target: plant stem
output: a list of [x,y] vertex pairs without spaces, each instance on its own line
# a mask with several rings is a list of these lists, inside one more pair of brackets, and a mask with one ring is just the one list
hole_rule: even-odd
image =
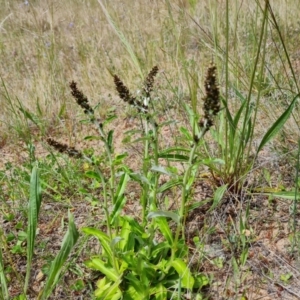
[[186,205],[190,192],[190,187],[188,187],[188,182],[190,178],[191,171],[193,167],[193,163],[196,151],[199,144],[199,142],[203,137],[206,132],[206,128],[202,128],[198,136],[197,137],[197,142],[195,141],[190,152],[188,164],[188,168],[186,170],[184,174],[182,185],[181,204],[179,212],[179,222],[177,226],[176,231],[174,242],[171,255],[172,256],[172,260],[174,259],[180,234],[181,230],[182,232],[182,237],[183,239],[185,235],[184,232],[184,228],[186,217]]
[[106,152],[107,157],[109,161],[110,171],[110,188],[111,198],[114,205],[115,197],[114,193],[115,185],[115,173],[113,161],[112,156],[112,152],[107,141],[107,139],[103,129],[101,125],[95,120],[93,122],[94,124],[97,128],[99,132],[101,139],[104,144]]
[[[159,148],[158,143],[158,130],[157,125],[153,119],[152,118],[148,120],[151,122],[153,130],[153,146],[154,162],[155,166],[158,166],[159,162],[158,161],[158,152]],[[155,171],[154,176],[155,176],[154,181],[153,189],[151,195],[151,210],[156,210],[157,208],[157,193],[159,177],[159,173]]]
[[[143,174],[148,180],[149,160],[149,142],[148,135],[149,133],[148,122],[144,122],[144,133],[147,138],[146,139],[144,144],[144,148],[143,167]],[[147,212],[147,206],[148,202],[147,200],[149,189],[149,185],[146,181],[144,184],[143,182],[143,190],[141,202],[142,202],[142,224],[146,224],[147,220],[146,218]]]

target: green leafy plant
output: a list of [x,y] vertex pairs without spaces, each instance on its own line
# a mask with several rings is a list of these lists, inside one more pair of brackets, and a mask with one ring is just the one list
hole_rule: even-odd
[[[177,244],[176,258],[173,259],[170,254],[174,241],[171,231],[165,217],[156,217],[154,223],[155,225],[152,233],[146,230],[135,220],[130,217],[120,217],[118,220],[119,224],[119,228],[115,228],[116,235],[111,239],[103,232],[99,230],[91,228],[84,228],[82,232],[97,237],[102,247],[101,255],[92,258],[86,262],[87,266],[99,272],[105,276],[98,280],[96,284],[95,296],[99,299],[168,299],[181,288],[184,290],[198,290],[209,283],[208,278],[202,274],[193,274],[185,261],[188,249],[183,242]],[[155,240],[154,233],[163,235],[164,239]]]
[[[95,111],[90,105],[87,98],[77,87],[75,81],[70,84],[72,94],[78,104],[82,107],[90,122],[98,128],[101,140],[105,146],[105,151],[110,167],[109,177],[94,163],[94,170],[86,171],[86,175],[102,184],[104,201],[102,206],[106,217],[105,221],[107,232],[92,228],[83,228],[84,233],[98,238],[102,248],[101,253],[86,262],[87,266],[100,272],[103,276],[97,283],[95,294],[98,299],[159,299],[170,299],[175,296],[180,298],[183,293],[192,293],[199,292],[203,286],[209,284],[208,277],[189,268],[187,263],[188,251],[185,241],[184,227],[192,185],[196,178],[198,169],[201,162],[195,162],[195,154],[200,142],[204,136],[214,124],[214,118],[220,110],[219,91],[217,86],[216,67],[212,64],[208,69],[205,83],[206,93],[204,100],[204,115],[200,122],[197,116],[192,118],[193,130],[191,135],[192,148],[185,150],[187,155],[183,156],[175,152],[183,149],[174,147],[168,148],[161,151],[158,146],[160,136],[159,131],[160,127],[154,119],[155,112],[150,112],[151,96],[155,77],[158,71],[157,67],[153,68],[145,79],[142,96],[134,97],[118,76],[114,74],[114,81],[120,97],[123,101],[135,107],[143,125],[140,131],[141,137],[134,141],[143,143],[144,151],[140,173],[134,172],[125,165],[123,161],[126,155],[115,156],[113,144],[113,131],[106,132],[104,126],[105,122],[96,122]],[[121,216],[122,210],[127,200],[125,194],[127,183],[130,179],[140,184],[141,190],[140,200],[142,212],[141,224],[131,217]],[[179,209],[177,213],[159,209],[158,195],[175,186],[181,186],[181,200]],[[48,143],[59,151],[79,158],[83,158],[92,163],[93,159],[72,148],[48,138]],[[182,176],[175,171],[159,164],[159,158],[180,160],[188,165]],[[161,174],[166,174],[172,178],[171,183],[160,186],[159,179]],[[175,222],[175,231],[170,230],[169,221]],[[219,201],[226,189],[226,186],[215,200]]]

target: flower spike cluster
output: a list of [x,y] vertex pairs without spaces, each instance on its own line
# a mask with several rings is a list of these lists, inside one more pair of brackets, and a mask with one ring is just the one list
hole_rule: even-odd
[[75,99],[78,105],[82,107],[84,109],[84,113],[87,114],[93,115],[94,114],[94,110],[93,109],[88,102],[88,100],[86,96],[77,88],[77,83],[73,81],[70,83],[71,93],[72,95]]
[[216,116],[221,109],[220,104],[220,95],[218,86],[217,81],[217,72],[216,66],[212,63],[209,67],[207,71],[207,73],[205,81],[205,90],[206,96],[203,98],[204,104],[203,106],[204,114],[203,118],[200,120],[199,124],[200,128],[204,128],[205,132],[209,130],[209,129],[214,123],[214,116]]
[[117,75],[114,75],[114,81],[116,88],[117,92],[118,91],[120,98],[131,105],[134,105],[136,101],[136,99],[131,95],[129,90],[122,81]]
[[158,72],[158,67],[156,66],[152,68],[152,69],[147,76],[144,82],[144,86],[143,89],[144,95],[147,100],[147,101],[143,101],[143,102],[132,96],[129,90],[122,81],[117,75],[114,75],[114,81],[116,88],[117,92],[119,93],[119,97],[125,102],[129,104],[134,106],[141,112],[147,113],[148,111],[148,100],[150,99],[150,94],[153,90],[154,78]]
[[74,148],[75,147],[69,147],[68,145],[58,142],[50,137],[46,139],[47,143],[61,153],[65,153],[69,155],[71,157],[80,158],[82,157],[82,153]]
[[150,96],[151,91],[152,93],[154,83],[154,79],[158,72],[158,67],[156,66],[155,65],[149,73],[144,82],[144,92],[146,97],[149,98]]

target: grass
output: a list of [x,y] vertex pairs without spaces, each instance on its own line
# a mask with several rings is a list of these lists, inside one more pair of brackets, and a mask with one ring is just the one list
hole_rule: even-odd
[[297,46],[299,8],[296,3],[286,4],[281,1],[195,1],[191,0],[165,1],[122,1],[115,5],[109,1],[66,1],[6,3],[0,13],[1,88],[0,148],[3,155],[0,159],[1,240],[0,259],[1,299],[152,299],[299,299],[299,226],[298,222],[299,116],[298,94],[299,58]]

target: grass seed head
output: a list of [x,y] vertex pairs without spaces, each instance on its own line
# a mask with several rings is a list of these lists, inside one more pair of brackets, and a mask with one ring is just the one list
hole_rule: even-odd
[[199,123],[200,128],[205,128],[206,132],[214,123],[213,120],[220,110],[220,97],[219,90],[217,82],[217,71],[216,67],[212,62],[207,71],[205,82],[205,92],[206,94],[204,98],[203,97],[204,103],[203,108],[204,112],[204,116],[203,117]]

